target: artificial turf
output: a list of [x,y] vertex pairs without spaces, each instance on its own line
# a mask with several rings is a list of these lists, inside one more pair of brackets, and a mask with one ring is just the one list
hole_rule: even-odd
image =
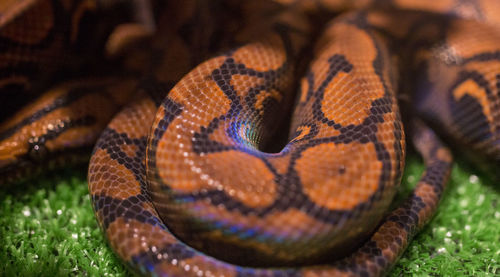
[[[79,275],[102,276],[124,276],[131,275],[107,245],[94,217],[89,198],[85,174],[85,169],[67,169],[51,173],[36,180],[15,185],[6,190],[0,191],[0,276],[58,276]],[[428,226],[416,237],[396,266],[392,270],[389,276],[500,276],[500,185],[491,184],[473,175],[473,171],[462,165],[455,165],[438,213]],[[416,157],[410,157],[407,166],[399,199],[407,195],[423,170],[421,163]]]

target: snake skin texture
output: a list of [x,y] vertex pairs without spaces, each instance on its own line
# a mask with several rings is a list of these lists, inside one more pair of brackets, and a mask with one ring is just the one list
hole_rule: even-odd
[[[7,100],[18,94],[14,107],[6,109],[0,129],[0,183],[6,184],[64,164],[86,161],[85,150],[93,147],[88,172],[89,191],[97,220],[113,250],[135,273],[151,276],[381,276],[390,270],[413,237],[434,215],[447,181],[453,161],[450,151],[439,137],[470,154],[471,158],[497,165],[499,160],[500,72],[500,2],[475,0],[303,1],[202,1],[25,0],[0,2],[0,89]],[[395,210],[388,210],[400,183],[404,168],[407,138],[424,159],[425,171],[411,194]],[[29,102],[21,109],[21,100]]]

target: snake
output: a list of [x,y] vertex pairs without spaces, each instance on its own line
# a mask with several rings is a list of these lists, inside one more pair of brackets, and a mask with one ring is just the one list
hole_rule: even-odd
[[[200,1],[25,0],[0,3],[0,89],[12,101],[29,100],[25,107],[6,109],[0,129],[0,183],[7,184],[65,164],[89,161],[88,174],[89,191],[96,218],[112,249],[134,273],[151,276],[379,276],[388,273],[410,241],[435,213],[454,162],[447,141],[479,163],[498,164],[499,151],[500,33],[498,18],[499,1],[474,0],[421,1],[411,0],[373,1]],[[393,210],[389,208],[402,180],[408,139],[424,161],[425,171],[412,193]]]

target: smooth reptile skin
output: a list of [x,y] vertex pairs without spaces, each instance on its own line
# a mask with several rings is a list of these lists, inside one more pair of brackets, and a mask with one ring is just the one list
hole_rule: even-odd
[[[97,218],[114,251],[135,271],[144,275],[181,276],[376,276],[385,274],[403,252],[410,240],[434,213],[449,175],[452,159],[449,151],[427,124],[459,147],[470,150],[477,157],[498,163],[498,138],[500,75],[500,32],[495,14],[500,10],[498,1],[294,1],[208,2],[192,0],[181,3],[152,3],[156,11],[148,14],[157,18],[154,29],[144,15],[126,16],[109,35],[105,50],[116,59],[105,66],[118,72],[105,81],[100,78],[82,79],[58,86],[19,112],[0,127],[0,170],[13,178],[24,175],[17,167],[28,163],[34,167],[46,159],[90,144],[100,132],[89,166],[89,188]],[[424,159],[426,170],[412,194],[395,210],[387,211],[401,180],[406,150],[402,116],[409,119],[406,127],[414,146]],[[72,2],[75,6],[107,8],[114,1],[32,1],[54,7]],[[322,18],[345,10],[354,10],[338,16],[316,31]],[[99,131],[105,123],[131,96],[130,103],[115,116],[103,131]],[[290,128],[280,128],[288,114],[292,114]],[[275,140],[284,132],[290,133],[286,143]],[[0,32],[21,23],[9,20]],[[13,11],[25,21],[33,15]],[[7,55],[19,47],[9,41]],[[31,38],[30,34],[21,33],[19,39]],[[406,99],[400,108],[397,98]],[[19,7],[13,4],[6,11]]]

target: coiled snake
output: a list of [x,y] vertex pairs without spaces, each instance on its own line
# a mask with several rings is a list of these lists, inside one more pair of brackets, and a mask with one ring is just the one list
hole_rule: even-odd
[[[137,272],[147,275],[184,276],[288,276],[383,275],[397,260],[413,236],[433,216],[449,174],[452,156],[432,130],[464,149],[470,149],[475,158],[497,162],[500,77],[500,33],[495,15],[500,9],[498,1],[249,1],[170,1],[65,1],[23,0],[0,5],[0,29],[1,65],[0,86],[6,99],[17,93],[32,95],[54,84],[59,84],[5,120],[0,127],[0,169],[4,183],[36,173],[50,159],[52,167],[79,156],[97,140],[90,160],[88,182],[96,216],[115,253]],[[395,210],[387,211],[401,180],[405,158],[405,136],[401,114],[407,118],[411,140],[424,160],[426,170],[412,194]],[[290,131],[280,127],[291,117]],[[3,112],[5,117],[13,114],[15,108]],[[344,12],[326,23],[333,13]],[[289,135],[285,143],[281,138],[286,131]]]

